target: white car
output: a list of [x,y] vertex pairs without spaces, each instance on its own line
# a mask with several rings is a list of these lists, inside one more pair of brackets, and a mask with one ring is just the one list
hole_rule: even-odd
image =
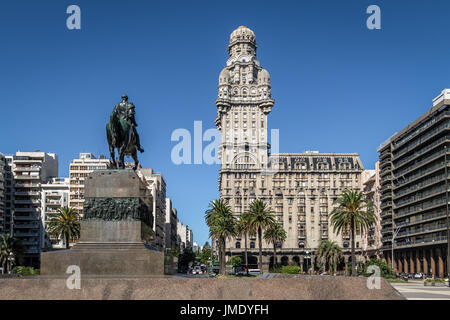
[[260,275],[261,273],[260,269],[249,269],[248,272],[249,275]]
[[192,274],[202,274],[202,271],[200,266],[195,266],[193,270],[192,269]]

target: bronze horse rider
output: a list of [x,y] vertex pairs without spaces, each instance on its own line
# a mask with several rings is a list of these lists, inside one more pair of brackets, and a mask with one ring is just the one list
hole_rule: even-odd
[[113,168],[117,168],[117,165],[115,157],[115,147],[118,151],[118,168],[125,169],[124,158],[126,155],[131,156],[135,161],[133,169],[136,170],[139,165],[137,154],[137,151],[144,152],[143,148],[140,145],[140,140],[136,129],[137,125],[135,118],[135,108],[134,104],[128,101],[128,95],[122,95],[122,101],[117,104],[111,114],[110,119],[106,126],[107,137]]

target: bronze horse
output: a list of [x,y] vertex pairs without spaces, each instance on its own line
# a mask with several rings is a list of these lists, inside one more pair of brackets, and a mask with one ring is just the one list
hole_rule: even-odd
[[[137,151],[143,152],[144,150],[140,147],[139,138],[136,130],[135,113],[135,108],[133,103],[130,103],[124,100],[125,103],[120,106],[118,104],[111,115],[110,120],[106,125],[107,140],[108,140],[110,154],[113,168],[117,168],[117,165],[115,155],[115,148],[118,152],[118,168],[125,169],[124,156],[131,156],[134,160],[134,165],[133,170],[136,170],[140,164],[137,155]],[[122,108],[120,111],[118,106]]]

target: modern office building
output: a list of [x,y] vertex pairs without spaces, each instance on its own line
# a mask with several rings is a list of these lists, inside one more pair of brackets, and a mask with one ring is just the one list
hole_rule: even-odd
[[75,210],[81,215],[83,214],[84,195],[85,179],[89,174],[95,170],[105,169],[109,168],[110,164],[110,160],[105,157],[106,156],[101,155],[97,159],[93,154],[89,153],[80,153],[79,158],[71,161],[69,169],[70,185],[70,192],[69,207]]
[[[343,236],[334,234],[329,222],[328,216],[333,208],[333,202],[344,189],[362,189],[361,173],[364,169],[357,153],[320,153],[316,152],[294,153],[271,153],[268,141],[268,116],[275,104],[271,94],[270,76],[267,70],[262,68],[256,54],[257,45],[254,32],[243,25],[231,33],[228,48],[229,58],[219,77],[218,94],[216,102],[218,115],[215,121],[216,125],[221,132],[222,139],[219,151],[221,166],[219,173],[219,189],[221,198],[227,200],[237,218],[243,213],[247,211],[252,200],[257,198],[262,199],[274,210],[278,222],[287,231],[287,240],[282,244],[278,244],[278,262],[285,264],[292,262],[305,266],[315,262],[315,253],[321,241],[327,239],[337,241],[344,250],[346,263],[350,254],[350,240],[347,234]],[[227,256],[243,254],[244,241],[240,237],[227,241]],[[263,264],[266,269],[273,263],[273,246],[263,241]],[[257,258],[257,238],[252,236],[249,240],[249,265],[256,264]],[[361,235],[357,236],[356,243],[358,252],[361,252]],[[213,251],[216,244],[213,240]]]
[[[420,272],[433,274],[433,276],[443,278],[447,273],[446,261],[447,257],[448,207],[448,166],[449,160],[448,151],[450,135],[450,90],[445,88],[440,95],[433,100],[433,105],[428,111],[399,132],[395,134],[378,148],[380,165],[381,205],[383,253],[388,263],[392,263],[392,253],[394,254],[393,263],[394,269],[399,272],[416,273]],[[392,251],[392,237],[398,231],[394,245]]]
[[381,246],[382,248],[381,233],[381,225],[380,192],[379,162],[376,162],[375,166],[375,170],[365,170],[362,175],[362,178],[364,193],[368,199],[372,202],[376,222],[367,232],[362,238],[362,248],[364,259],[378,258],[382,258]]
[[32,266],[39,267],[40,254],[43,234],[45,230],[44,222],[42,218],[42,202],[41,185],[45,183],[53,178],[58,176],[58,159],[55,153],[35,152],[18,152],[11,158],[12,171],[14,178],[14,207],[13,224],[12,228],[13,232],[13,236],[20,240],[24,248],[21,258],[23,264]]

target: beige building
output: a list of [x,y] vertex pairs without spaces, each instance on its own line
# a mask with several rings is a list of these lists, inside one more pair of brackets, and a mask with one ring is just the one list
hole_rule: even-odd
[[[347,262],[350,249],[349,237],[336,235],[329,224],[328,216],[333,207],[333,202],[344,189],[362,189],[361,175],[363,167],[358,155],[354,153],[321,153],[315,152],[271,154],[268,142],[268,116],[274,104],[271,94],[270,76],[267,70],[262,68],[256,54],[257,45],[253,31],[242,26],[231,33],[228,49],[229,58],[219,76],[218,95],[216,102],[218,114],[215,122],[221,133],[222,140],[220,147],[221,168],[219,174],[219,189],[221,198],[226,199],[237,217],[247,211],[252,200],[257,198],[262,199],[275,211],[276,219],[287,232],[287,239],[283,244],[279,244],[279,263],[286,264],[292,261],[305,266],[315,262],[315,253],[321,241],[327,239],[337,241],[346,254]],[[227,242],[227,256],[243,254],[243,239],[237,238]],[[263,261],[265,269],[272,263],[273,247],[264,241]],[[256,265],[257,249],[257,238],[249,238],[250,253],[249,264]],[[357,250],[361,251],[362,240],[359,234],[356,240]]]
[[155,172],[150,168],[139,168],[136,172],[150,190],[153,198],[153,219],[154,243],[153,242],[154,247],[161,251],[165,249],[166,242],[165,237],[166,209],[166,183],[164,178],[162,174]]
[[177,233],[180,251],[182,252],[184,249],[189,248],[193,249],[193,233],[188,226],[179,221],[177,223]]
[[178,248],[177,241],[177,224],[178,220],[177,213],[177,209],[172,207],[172,201],[170,198],[166,198],[166,203],[165,226],[165,246],[166,250],[170,249],[171,248]]
[[71,161],[69,169],[70,187],[70,193],[69,206],[75,210],[82,216],[83,211],[84,197],[85,179],[89,173],[93,172],[94,170],[105,169],[109,168],[110,164],[110,160],[103,156],[96,158],[93,154],[89,153],[80,153],[79,159],[75,159]]
[[380,179],[379,162],[376,162],[375,166],[375,170],[365,170],[362,175],[363,188],[366,196],[372,201],[376,222],[374,226],[369,229],[362,239],[362,246],[363,254],[366,259],[375,258],[382,258],[382,253],[381,249],[382,245],[381,224],[381,210],[380,206],[381,202],[380,197]]

